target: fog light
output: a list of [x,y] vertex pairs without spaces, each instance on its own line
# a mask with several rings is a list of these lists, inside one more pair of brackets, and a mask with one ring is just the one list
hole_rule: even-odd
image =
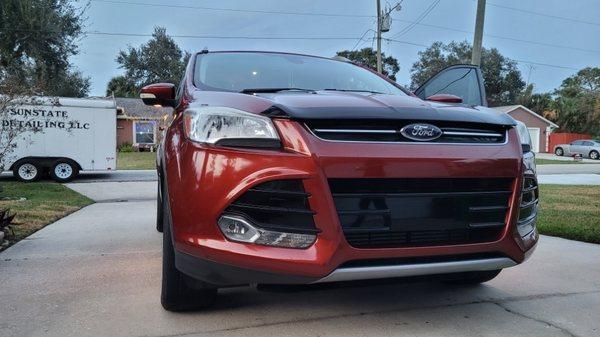
[[223,234],[230,240],[238,242],[252,243],[262,245],[291,248],[307,248],[313,244],[316,239],[316,235],[312,234],[291,233],[272,231],[255,227],[242,217],[234,215],[224,215],[219,218],[218,224]]
[[241,217],[227,216],[223,216],[219,219],[218,223],[221,230],[226,237],[234,241],[249,242],[253,242],[261,236],[255,228]]

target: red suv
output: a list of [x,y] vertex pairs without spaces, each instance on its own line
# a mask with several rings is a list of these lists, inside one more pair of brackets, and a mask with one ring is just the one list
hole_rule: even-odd
[[413,93],[383,76],[346,60],[285,53],[257,52],[201,52],[192,56],[178,90],[173,84],[153,84],[142,89],[141,97],[146,104],[175,107],[173,117],[158,154],[158,230],[163,232],[163,266],[162,305],[168,310],[185,310],[206,307],[214,301],[218,288],[252,284],[303,284],[441,274],[448,274],[445,279],[464,283],[480,283],[494,278],[502,269],[521,263],[530,255],[537,241],[536,220],[538,193],[534,159],[527,130],[509,116],[487,108],[480,69],[465,64],[444,69]]

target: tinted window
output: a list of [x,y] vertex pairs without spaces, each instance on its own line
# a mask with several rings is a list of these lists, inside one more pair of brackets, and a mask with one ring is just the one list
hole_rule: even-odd
[[572,145],[582,145],[583,143],[583,141],[575,141],[570,144]]
[[451,94],[462,98],[464,103],[470,105],[481,105],[482,101],[479,82],[476,70],[472,68],[458,68],[454,68],[443,71],[436,77],[422,87],[418,97],[425,99],[430,96],[437,94]]
[[593,142],[587,141],[582,145],[587,146],[593,146],[594,144]]
[[332,89],[343,90],[371,91],[389,94],[406,95],[403,91],[371,72],[355,65],[345,62],[316,57],[297,55],[270,53],[230,52],[232,53],[217,53],[201,54],[197,56],[194,81],[197,86],[207,90],[228,91],[241,91],[245,89],[270,88],[298,88],[314,90]]

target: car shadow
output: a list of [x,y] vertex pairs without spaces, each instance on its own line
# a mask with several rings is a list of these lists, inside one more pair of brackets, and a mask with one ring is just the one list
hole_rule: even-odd
[[510,297],[510,295],[488,284],[470,285],[460,285],[444,283],[442,276],[423,276],[423,277],[330,283],[306,285],[261,285],[250,287],[241,287],[220,289],[215,305],[207,310],[211,312],[215,311],[244,310],[251,308],[259,310],[264,309],[271,311],[276,310],[278,306],[283,310],[289,310],[289,303],[294,303],[294,307],[301,312],[315,306],[332,312],[357,311],[364,313],[429,307],[440,307],[458,304],[481,303],[483,298],[489,299]]

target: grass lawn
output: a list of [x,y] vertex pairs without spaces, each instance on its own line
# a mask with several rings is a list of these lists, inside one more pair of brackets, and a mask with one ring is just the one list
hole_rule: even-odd
[[592,164],[592,163],[580,161],[571,160],[567,161],[565,160],[556,160],[546,159],[536,158],[535,161],[537,165],[554,164]]
[[[18,241],[49,224],[85,206],[92,204],[93,201],[75,192],[60,184],[47,182],[26,183],[16,182],[2,182],[0,185],[4,190],[0,193],[0,208],[10,208],[12,212],[17,213],[14,223],[14,227],[15,237],[8,238],[12,243]],[[26,198],[20,202],[21,198]]]
[[118,152],[117,161],[117,170],[143,170],[152,169],[152,170],[156,168],[156,152]]
[[540,211],[538,221],[538,228],[541,234],[594,243],[600,243],[600,186],[578,186],[556,185],[540,185]]

